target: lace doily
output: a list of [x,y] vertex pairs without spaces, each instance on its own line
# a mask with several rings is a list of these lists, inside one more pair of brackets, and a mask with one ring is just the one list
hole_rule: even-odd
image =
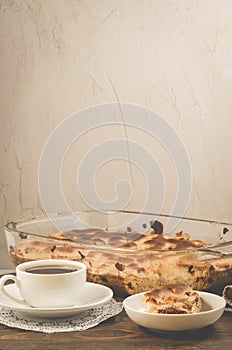
[[122,303],[118,302],[112,299],[108,302],[98,307],[90,309],[74,316],[67,318],[45,319],[28,317],[28,316],[18,313],[14,310],[5,308],[0,309],[0,323],[5,325],[11,327],[34,331],[49,333],[59,332],[82,331],[95,326],[111,317],[112,317],[118,314],[122,311],[123,307]]

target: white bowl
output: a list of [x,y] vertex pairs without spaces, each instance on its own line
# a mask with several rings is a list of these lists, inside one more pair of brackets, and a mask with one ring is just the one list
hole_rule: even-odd
[[216,322],[222,315],[225,309],[226,303],[223,297],[211,293],[199,291],[198,292],[202,300],[202,311],[198,313],[188,314],[164,314],[150,313],[146,311],[142,304],[142,298],[145,293],[141,293],[130,296],[126,298],[123,302],[124,307],[126,312],[130,319],[139,325],[147,328],[159,331],[179,331],[199,329],[210,325]]

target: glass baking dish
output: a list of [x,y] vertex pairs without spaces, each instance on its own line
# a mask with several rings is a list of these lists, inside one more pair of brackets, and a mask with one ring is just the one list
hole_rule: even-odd
[[25,261],[44,259],[65,259],[81,261],[87,265],[87,281],[104,284],[112,288],[117,295],[130,295],[152,289],[170,283],[186,283],[198,290],[205,290],[220,283],[232,283],[232,224],[189,218],[182,218],[166,215],[128,211],[96,211],[90,210],[70,214],[58,213],[5,224],[5,232],[8,250],[11,258],[15,265]]

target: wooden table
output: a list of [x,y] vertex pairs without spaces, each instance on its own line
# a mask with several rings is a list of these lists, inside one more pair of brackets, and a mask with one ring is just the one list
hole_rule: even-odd
[[31,349],[42,350],[53,349],[60,350],[72,349],[105,350],[138,349],[144,350],[155,349],[171,349],[169,350],[180,349],[190,350],[199,349],[223,349],[227,350],[232,349],[232,313],[225,312],[219,321],[217,321],[214,325],[198,331],[184,332],[169,334],[154,332],[148,330],[133,323],[126,315],[124,311],[118,315],[102,323],[96,327],[80,332],[58,333],[48,334],[30,331],[26,331],[14,328],[9,328],[0,324],[0,350],[33,350]]

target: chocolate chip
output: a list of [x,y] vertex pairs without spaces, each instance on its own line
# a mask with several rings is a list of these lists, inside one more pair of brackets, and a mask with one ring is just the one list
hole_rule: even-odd
[[27,234],[23,232],[21,232],[20,231],[19,236],[21,239],[26,239],[27,238]]
[[163,232],[163,224],[160,222],[156,220],[151,223],[151,228],[153,228],[156,234],[162,234]]
[[56,248],[56,245],[55,245],[50,249],[53,254]]
[[145,229],[147,228],[147,224],[145,223],[141,226]]
[[130,282],[129,281],[128,286],[131,290],[134,290],[134,287],[132,283]]
[[81,251],[78,251],[82,259],[86,258],[85,257],[85,255],[83,255]]
[[116,263],[115,266],[119,271],[123,271],[125,269],[125,265],[118,263]]
[[127,227],[127,232],[132,232],[132,228],[131,227]]
[[230,230],[228,228],[224,227],[223,230],[223,234],[225,234]]
[[188,273],[193,274],[194,273],[193,266],[194,265],[190,265],[188,268]]

